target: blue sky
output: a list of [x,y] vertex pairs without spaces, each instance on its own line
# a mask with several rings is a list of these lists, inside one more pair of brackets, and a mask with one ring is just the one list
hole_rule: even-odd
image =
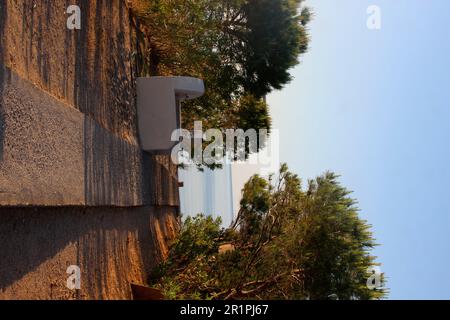
[[[304,179],[312,178],[330,169],[342,175],[341,182],[352,191],[359,202],[362,216],[371,223],[380,247],[375,252],[387,277],[392,299],[450,299],[450,279],[447,275],[450,264],[450,147],[450,0],[387,0],[383,1],[347,0],[332,1],[318,0],[306,0],[316,14],[310,28],[312,41],[309,53],[304,56],[301,64],[292,71],[295,80],[281,91],[273,93],[268,99],[274,121],[274,127],[280,130],[281,142],[281,160]],[[382,30],[369,30],[366,25],[367,15],[366,10],[369,5],[379,5],[382,15]]]

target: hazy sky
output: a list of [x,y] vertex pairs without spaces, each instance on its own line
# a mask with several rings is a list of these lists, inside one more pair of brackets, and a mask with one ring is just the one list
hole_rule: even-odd
[[[288,163],[292,170],[307,180],[330,169],[342,175],[342,183],[351,190],[359,201],[362,214],[374,227],[375,236],[381,245],[375,252],[387,277],[392,299],[425,298],[450,298],[450,279],[448,275],[450,264],[450,147],[450,0],[387,0],[383,1],[349,0],[330,1],[322,0],[307,0],[307,4],[314,9],[315,17],[310,27],[312,41],[310,51],[294,71],[295,80],[283,90],[269,97],[275,127],[281,131],[281,160]],[[382,18],[381,30],[369,30],[366,25],[367,15],[366,10],[369,5],[377,5],[381,8]]]

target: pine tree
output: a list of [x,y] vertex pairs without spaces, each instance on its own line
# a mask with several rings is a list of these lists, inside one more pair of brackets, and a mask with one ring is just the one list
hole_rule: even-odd
[[[366,286],[370,275],[367,269],[378,265],[370,252],[375,245],[368,223],[359,218],[355,200],[350,197],[350,192],[339,184],[337,175],[329,172],[309,182],[307,190],[302,190],[300,178],[289,171],[287,166],[283,165],[277,177],[267,179],[257,176],[252,177],[244,187],[239,215],[231,227],[220,231],[220,222],[201,216],[186,221],[183,231],[173,248],[162,278],[156,282],[170,297],[208,299],[339,299],[343,300],[358,299],[381,299],[387,294],[382,274],[380,280],[380,288],[373,289]],[[234,249],[229,252],[220,255],[218,249],[223,243]]]

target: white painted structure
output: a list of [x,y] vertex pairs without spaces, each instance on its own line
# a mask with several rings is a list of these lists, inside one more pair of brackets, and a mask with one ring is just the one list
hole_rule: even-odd
[[203,95],[205,91],[204,83],[200,79],[188,77],[142,77],[137,79],[137,107],[139,132],[142,149],[149,152],[169,152],[178,142],[171,141],[172,133],[181,126],[180,111],[180,102],[184,100],[188,100],[197,98]]

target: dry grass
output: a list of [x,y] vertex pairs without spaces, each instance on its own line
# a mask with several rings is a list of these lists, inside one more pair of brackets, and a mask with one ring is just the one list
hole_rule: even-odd
[[137,13],[144,12],[147,5],[146,4],[148,0],[126,0],[126,2],[127,6]]

